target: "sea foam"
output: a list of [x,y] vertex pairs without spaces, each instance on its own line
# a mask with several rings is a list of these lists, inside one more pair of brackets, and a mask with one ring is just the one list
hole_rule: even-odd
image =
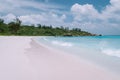
[[59,41],[52,41],[52,44],[60,46],[68,47],[72,47],[73,46],[72,43]]
[[120,57],[120,49],[106,49],[102,50],[102,53],[106,54],[110,56],[113,56]]

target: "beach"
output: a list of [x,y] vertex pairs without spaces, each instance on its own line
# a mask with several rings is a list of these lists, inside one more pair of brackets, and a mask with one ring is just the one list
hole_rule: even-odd
[[1,36],[0,39],[0,80],[120,80],[120,76],[117,74],[111,72],[95,64],[93,64],[88,61],[86,61],[75,56],[71,54],[66,53],[66,52],[47,47],[41,44],[39,44],[33,39],[37,37],[31,36],[30,37],[24,36]]

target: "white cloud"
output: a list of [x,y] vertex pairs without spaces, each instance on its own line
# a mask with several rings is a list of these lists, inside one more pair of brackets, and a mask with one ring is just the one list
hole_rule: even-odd
[[5,16],[0,17],[5,20],[6,23],[8,23],[12,21],[16,18],[16,16],[10,13],[11,14],[9,14]]
[[100,33],[100,32],[104,34],[120,34],[120,0],[110,0],[110,4],[105,7],[105,9],[100,12],[99,12],[95,9],[93,5],[89,4],[82,5],[75,3],[77,4],[75,4],[71,7],[71,11],[74,17],[74,20],[73,23],[74,21],[73,25],[75,22],[75,26],[76,24],[78,25],[82,25],[82,27],[81,28],[91,31],[91,32]]
[[[28,15],[24,15],[18,16],[16,17],[19,18],[22,22],[22,24],[26,24],[30,25],[33,24],[37,25],[38,24],[47,25],[60,26],[64,24],[64,20],[66,19],[66,15],[65,14],[61,15],[58,15],[52,12],[47,13],[35,14]],[[8,23],[14,20],[15,20],[16,16],[13,14],[11,13],[5,16],[1,16],[1,18],[5,20],[6,23]]]
[[84,4],[86,5],[81,5],[77,3],[75,4],[71,7],[72,14],[73,12],[74,18],[75,20],[82,21],[87,19],[88,20],[93,20],[94,17],[94,19],[98,17],[95,16],[98,16],[98,12],[97,11],[93,6],[94,5]]
[[27,15],[19,16],[19,19],[22,20],[23,23],[26,24],[44,24],[49,25],[60,26],[60,24],[64,23],[64,19],[66,19],[66,16],[64,15],[58,16],[57,14],[53,13],[49,12],[51,13],[45,13],[34,15],[35,14]]
[[106,7],[102,12],[103,17],[107,19],[113,19],[118,20],[116,19],[120,20],[120,0],[111,0],[110,2],[111,4],[107,6]]
[[54,4],[54,5],[47,3],[37,2],[33,0],[0,0],[0,12],[5,14],[6,13],[13,13],[17,15],[22,15],[20,14],[24,15],[22,14],[36,13],[34,12],[41,13],[39,12],[44,11],[49,12],[50,10],[54,10],[54,11],[58,9],[62,9],[65,7],[57,5]]

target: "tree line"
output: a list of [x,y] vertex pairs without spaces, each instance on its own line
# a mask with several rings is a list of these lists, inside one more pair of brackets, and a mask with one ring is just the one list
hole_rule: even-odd
[[3,19],[0,19],[0,35],[12,35],[27,36],[95,36],[95,34],[92,34],[88,32],[84,31],[83,31],[79,28],[75,28],[69,29],[69,27],[62,27],[64,26],[58,27],[54,27],[51,25],[49,26],[38,24],[37,27],[34,25],[22,25],[22,21],[20,21],[17,17],[15,20],[7,24],[8,23],[5,23]]

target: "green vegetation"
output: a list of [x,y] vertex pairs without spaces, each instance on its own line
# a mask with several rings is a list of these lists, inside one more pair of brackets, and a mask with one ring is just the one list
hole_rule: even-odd
[[54,28],[51,26],[47,26],[39,24],[38,25],[36,28],[34,25],[28,26],[30,25],[21,25],[22,22],[17,18],[12,22],[8,23],[9,24],[4,23],[4,20],[2,19],[0,19],[0,35],[12,35],[27,36],[95,36],[95,34],[92,34],[88,32],[84,31],[80,30],[82,29],[76,28],[70,29],[67,27],[65,27],[65,28],[61,26],[62,27],[54,27]]

